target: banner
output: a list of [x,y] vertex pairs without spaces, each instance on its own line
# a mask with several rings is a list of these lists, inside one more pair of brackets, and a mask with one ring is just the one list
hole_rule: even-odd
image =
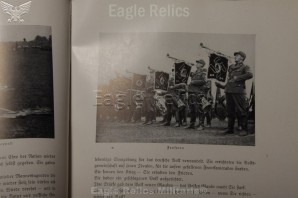
[[191,68],[192,67],[188,65],[184,62],[179,62],[181,63],[175,63],[175,84],[186,83],[187,83],[188,78],[190,74]]
[[117,92],[127,92],[130,88],[131,90],[131,86],[132,80],[128,78],[121,76],[120,76],[116,77],[117,78],[111,80],[110,83],[111,85],[112,83],[113,90]]
[[216,54],[210,54],[208,73],[208,77],[209,79],[214,78],[212,79],[217,79],[218,81],[225,82],[227,73],[228,65],[228,59],[224,57],[220,56],[219,56]]
[[168,90],[169,78],[169,74],[164,72],[158,71],[156,71],[155,74],[155,78],[154,89],[157,89],[166,91]]
[[133,73],[132,89],[135,90],[143,91],[145,90],[146,80],[146,75],[134,74]]
[[250,96],[248,100],[248,106],[247,110],[248,112],[250,111],[254,112],[255,108],[255,90],[254,83],[253,81],[251,88]]

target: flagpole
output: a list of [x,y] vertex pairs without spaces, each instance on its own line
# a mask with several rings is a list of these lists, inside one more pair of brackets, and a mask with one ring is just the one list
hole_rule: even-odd
[[188,61],[187,61],[173,57],[168,54],[167,53],[167,57],[176,61],[180,62],[184,62],[190,65],[191,66],[195,66],[195,64]]
[[221,51],[216,51],[205,46],[204,45],[203,43],[200,43],[200,47],[201,47],[210,51],[217,54],[217,55],[222,56],[223,56],[229,59],[233,59],[234,58],[228,55],[226,55],[220,52]]
[[254,99],[255,95],[255,93],[254,80],[252,83],[250,95],[249,101],[248,112],[249,110],[253,105],[255,98]]

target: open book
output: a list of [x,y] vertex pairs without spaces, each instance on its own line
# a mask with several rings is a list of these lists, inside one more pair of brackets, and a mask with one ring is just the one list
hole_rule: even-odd
[[297,119],[298,108],[295,103],[298,98],[296,85],[298,37],[298,2],[294,0],[245,0],[241,1],[223,0],[167,0],[163,1],[149,0],[50,0],[1,0],[0,27],[0,198],[51,197],[95,198],[154,197],[204,197],[208,198],[241,197],[266,198],[278,197],[297,198],[298,161],[296,152],[298,148]]

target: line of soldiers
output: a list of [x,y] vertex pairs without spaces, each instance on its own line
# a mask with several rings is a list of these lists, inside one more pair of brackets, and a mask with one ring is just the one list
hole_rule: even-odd
[[[146,90],[145,92],[128,89],[123,95],[120,100],[116,100],[115,104],[110,103],[113,96],[119,99],[120,94],[119,92],[110,94],[106,97],[107,103],[100,108],[98,108],[98,113],[101,118],[108,117],[112,120],[124,121],[129,122],[141,122],[141,119],[144,115],[145,119],[143,124],[150,125],[156,122],[156,116],[163,116],[163,120],[159,123],[163,126],[170,126],[172,118],[174,116],[176,120],[175,127],[186,126],[185,129],[195,129],[196,118],[199,117],[199,121],[198,130],[204,130],[204,121],[207,120],[206,128],[211,126],[211,107],[213,103],[213,98],[211,92],[211,82],[206,80],[206,74],[207,70],[203,68],[205,64],[205,60],[196,60],[196,71],[190,73],[191,81],[189,85],[183,83],[176,85],[174,83],[174,79],[173,74],[169,80],[169,86],[168,91],[158,91],[154,90],[154,70],[150,70],[149,75],[147,75],[146,84]],[[190,123],[187,127],[187,117],[190,116]],[[112,90],[112,88],[104,88],[107,90]],[[129,104],[125,106],[120,104]],[[114,106],[114,109],[109,107]]]
[[[189,84],[183,83],[175,85],[173,74],[169,80],[169,86],[168,91],[158,91],[154,90],[154,70],[150,70],[150,74],[146,76],[146,92],[130,90],[132,89],[127,90],[125,99],[119,100],[123,103],[116,103],[114,114],[110,108],[104,107],[99,112],[101,117],[109,112],[113,121],[116,116],[118,121],[135,122],[141,122],[141,117],[145,117],[144,125],[150,125],[156,122],[156,116],[164,116],[160,126],[170,126],[173,116],[176,120],[175,127],[186,126],[185,129],[196,129],[200,131],[207,127],[211,126],[213,99],[211,92],[211,82],[206,79],[205,61],[201,59],[196,61],[196,71],[190,73],[191,80]],[[234,133],[234,124],[237,116],[239,135],[247,135],[247,104],[245,86],[245,81],[253,77],[249,67],[243,63],[246,57],[245,53],[241,52],[235,52],[235,64],[231,65],[228,70],[229,74],[227,83],[223,85],[216,82],[216,86],[225,90],[226,108],[228,116],[228,127],[224,134],[230,134]],[[119,104],[125,103],[125,100],[129,100],[130,105],[119,107]],[[187,126],[187,117],[190,116],[190,122]],[[199,119],[199,123],[196,127],[197,116]],[[207,120],[207,125],[204,124]]]
[[201,59],[196,61],[196,71],[190,73],[191,81],[188,85],[184,83],[174,85],[174,79],[172,78],[170,79],[169,88],[168,92],[165,94],[166,104],[167,111],[162,122],[161,126],[170,126],[171,120],[173,114],[175,115],[176,121],[175,127],[178,127],[187,125],[187,115],[191,116],[190,117],[190,124],[184,129],[195,129],[196,118],[199,117],[199,125],[197,126],[197,130],[204,130],[204,121],[207,120],[206,128],[211,126],[211,106],[213,102],[213,98],[211,94],[211,83],[206,78],[206,69],[202,68],[205,66],[205,61]]

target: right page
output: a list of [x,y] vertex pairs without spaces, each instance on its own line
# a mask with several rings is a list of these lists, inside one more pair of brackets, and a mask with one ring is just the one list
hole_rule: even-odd
[[276,0],[258,1],[178,0],[154,1],[112,0],[108,1],[74,0],[72,4],[72,89],[71,126],[72,130],[71,145],[71,197],[197,197],[248,197],[261,198],[284,197],[297,198],[297,171],[298,161],[296,152],[298,148],[297,119],[298,108],[295,102],[298,98],[295,86],[298,42],[298,2],[293,0],[280,1]]

